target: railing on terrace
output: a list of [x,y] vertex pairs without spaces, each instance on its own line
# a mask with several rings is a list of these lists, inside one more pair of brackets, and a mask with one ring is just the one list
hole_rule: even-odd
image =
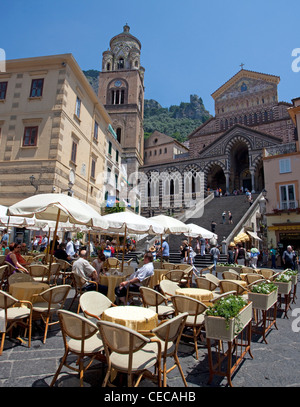
[[268,147],[264,149],[264,157],[276,156],[277,155],[288,154],[292,153],[297,152],[297,147],[295,142],[290,142],[292,143],[280,144],[274,146]]

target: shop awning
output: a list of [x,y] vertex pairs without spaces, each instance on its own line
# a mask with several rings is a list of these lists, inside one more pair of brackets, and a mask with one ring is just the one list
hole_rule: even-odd
[[251,237],[260,241],[262,241],[262,239],[258,237],[258,236],[255,232],[249,231],[247,231],[247,235],[248,233]]

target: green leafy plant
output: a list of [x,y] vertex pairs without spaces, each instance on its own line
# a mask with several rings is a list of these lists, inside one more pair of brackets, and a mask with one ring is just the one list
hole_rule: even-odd
[[208,307],[206,311],[206,315],[213,316],[221,317],[225,318],[226,322],[226,328],[229,329],[229,320],[232,318],[236,318],[236,332],[240,332],[241,326],[238,316],[239,312],[243,308],[248,304],[247,301],[240,296],[237,296],[232,294],[228,296],[219,300],[213,305]]
[[279,276],[274,280],[277,282],[287,282],[287,283],[291,281],[291,275],[285,274],[286,273],[281,273],[280,276]]
[[283,271],[283,274],[285,274],[289,276],[297,275],[298,273],[298,271],[297,270],[287,269]]
[[256,284],[252,286],[251,287],[251,292],[255,293],[268,294],[269,294],[277,289],[277,287],[274,283],[270,282],[261,282],[263,283]]

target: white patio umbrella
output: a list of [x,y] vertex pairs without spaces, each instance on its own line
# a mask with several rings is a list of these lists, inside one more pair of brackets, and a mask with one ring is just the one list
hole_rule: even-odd
[[[59,222],[69,222],[73,224],[84,225],[99,230],[108,230],[108,223],[97,211],[87,204],[75,198],[62,194],[40,194],[38,195],[34,195],[19,202],[11,206],[7,210],[7,215],[27,217],[50,221],[55,221],[55,227],[54,236],[56,236]],[[50,267],[51,265],[55,239],[53,239],[53,245],[51,249]]]
[[[164,234],[177,234],[188,233],[190,230],[188,226],[184,223],[175,218],[169,216],[163,215],[159,215],[148,218],[152,221],[156,222],[164,227]],[[161,265],[162,263],[162,249],[161,251]],[[162,246],[162,233],[161,235],[161,248]]]
[[102,216],[108,222],[109,226],[109,232],[118,234],[124,234],[124,239],[121,270],[123,271],[124,258],[125,250],[125,243],[127,234],[149,234],[156,235],[164,233],[164,228],[156,222],[150,220],[144,217],[128,211],[124,211],[122,212],[114,213]]
[[191,223],[186,225],[190,228],[190,232],[184,234],[186,235],[186,236],[194,238],[198,237],[200,234],[203,238],[208,239],[214,238],[217,239],[218,237],[218,235],[198,225],[194,224]]
[[1,205],[0,206],[0,225],[2,225],[6,227],[23,227],[32,226],[35,224],[35,220],[30,218],[20,217],[11,216],[7,216],[7,211],[8,207]]
[[153,221],[164,227],[164,233],[167,234],[175,234],[188,233],[189,231],[189,227],[184,222],[180,221],[177,219],[169,216],[163,215],[159,215],[148,218],[151,221]]

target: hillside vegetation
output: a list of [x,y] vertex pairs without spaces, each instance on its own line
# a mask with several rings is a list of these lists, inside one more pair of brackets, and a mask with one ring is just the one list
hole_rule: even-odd
[[[144,135],[146,139],[156,130],[172,137],[181,142],[187,141],[187,136],[211,117],[210,113],[205,109],[202,98],[195,95],[190,95],[190,103],[182,102],[178,105],[173,105],[168,108],[164,108],[156,101],[152,99],[148,100],[144,99]],[[95,70],[86,70],[88,71],[83,71],[97,95],[98,89],[99,71]]]

